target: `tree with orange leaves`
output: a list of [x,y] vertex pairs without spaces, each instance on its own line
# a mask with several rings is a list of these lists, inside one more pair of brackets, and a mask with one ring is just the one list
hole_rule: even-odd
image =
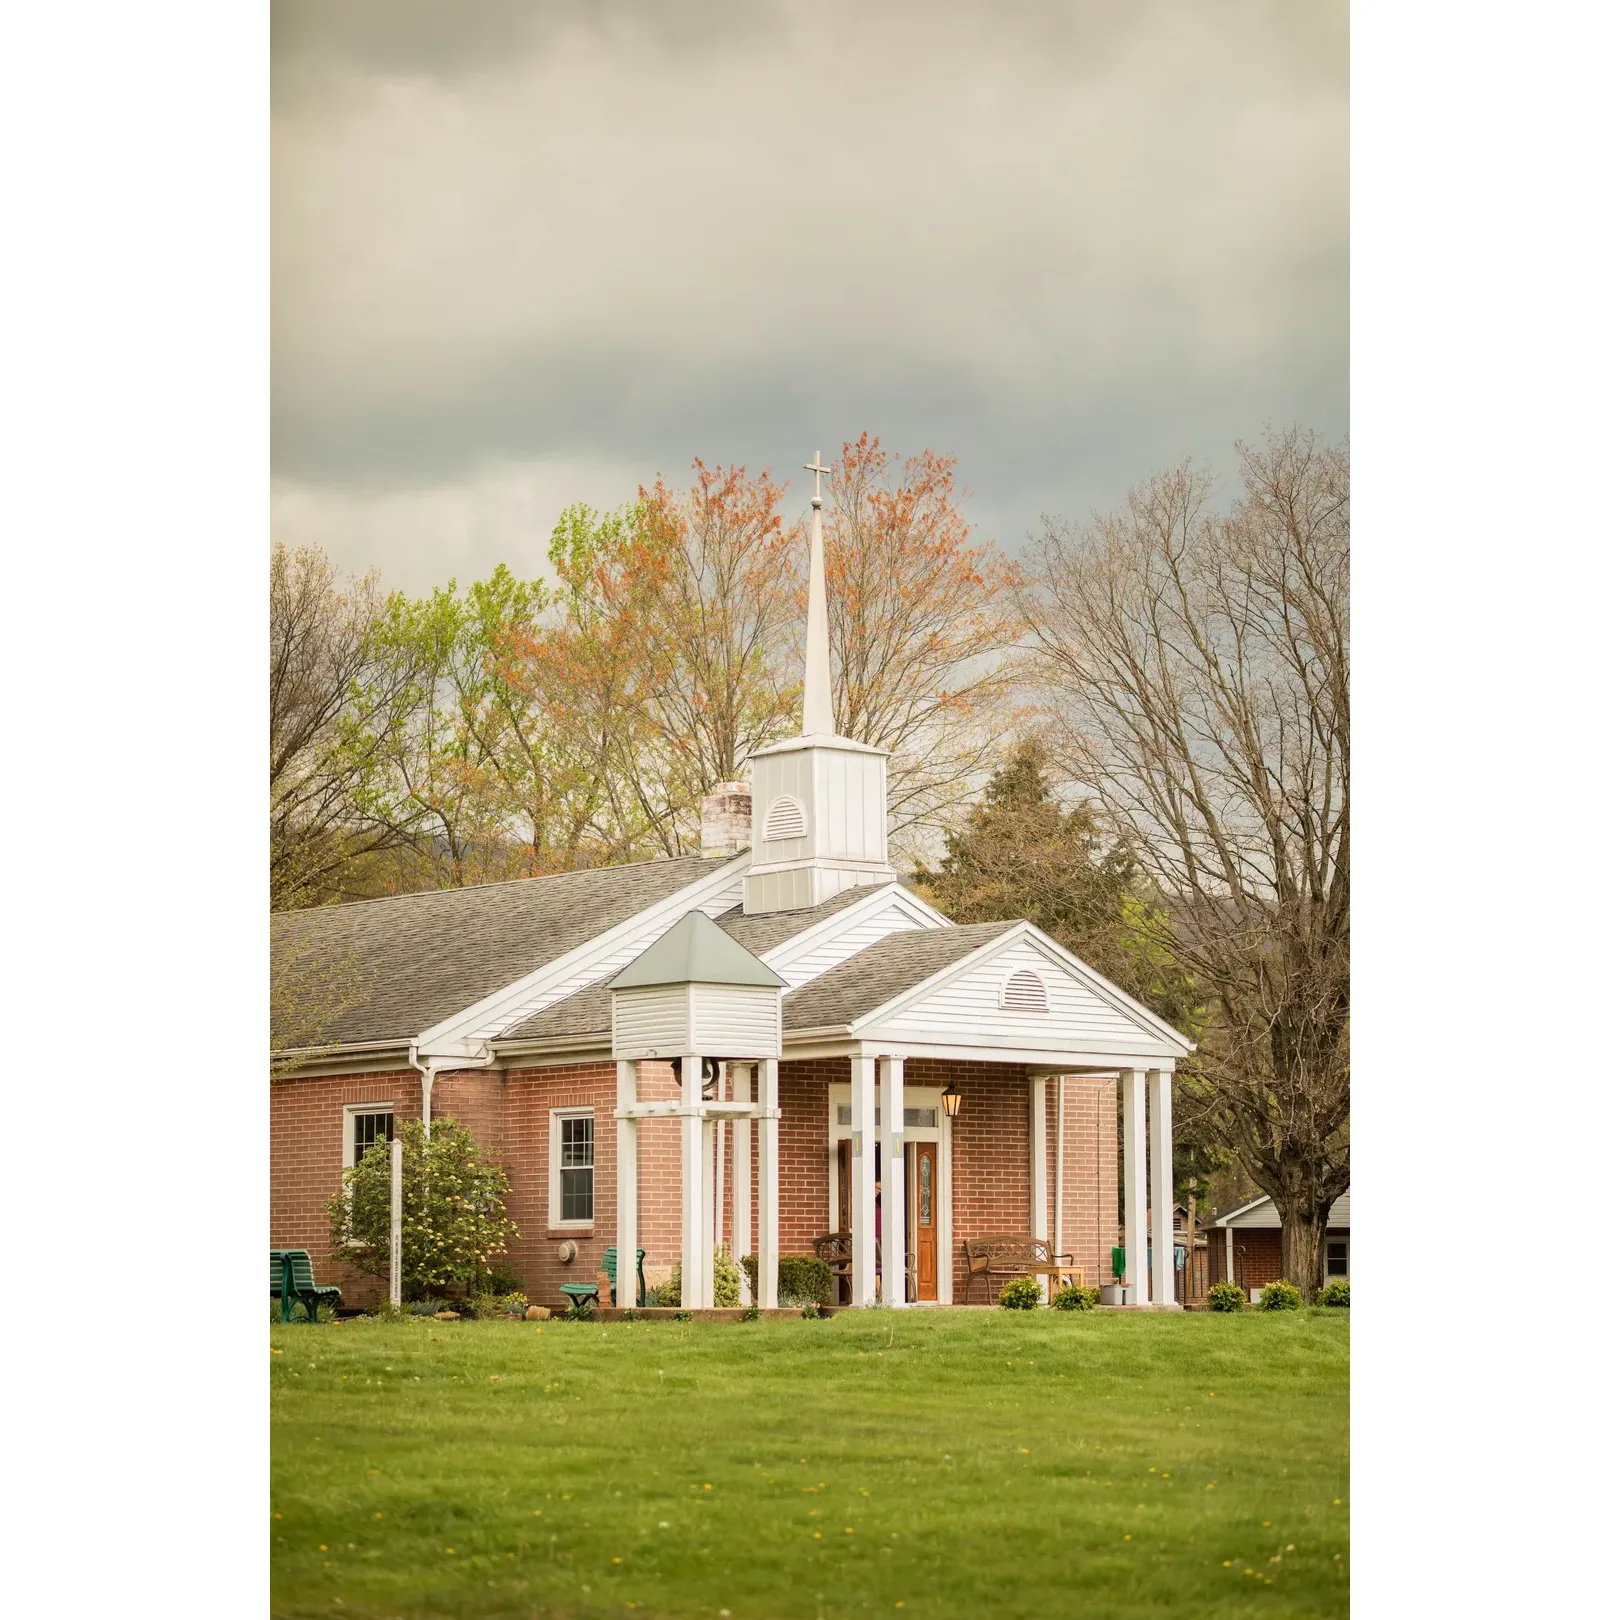
[[890,815],[895,833],[918,832],[939,823],[965,787],[995,762],[1007,719],[1013,677],[1007,655],[1022,633],[1015,596],[1020,572],[992,541],[974,543],[955,480],[955,461],[926,449],[902,462],[871,434],[845,444],[828,483],[827,558],[835,716],[840,734],[890,750]]
[[661,559],[656,618],[659,658],[670,661],[651,709],[673,784],[691,806],[717,782],[735,779],[750,752],[795,729],[799,698],[798,632],[801,616],[804,536],[798,526],[785,527],[778,509],[785,486],[773,482],[768,470],[751,480],[742,466],[710,467],[695,458],[696,483],[688,492],[676,494],[660,479],[640,492],[644,545]]

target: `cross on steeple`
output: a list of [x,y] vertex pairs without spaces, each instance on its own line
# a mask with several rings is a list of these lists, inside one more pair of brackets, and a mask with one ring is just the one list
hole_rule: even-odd
[[819,448],[815,453],[813,463],[804,464],[804,469],[812,471],[815,475],[814,491],[812,497],[812,506],[819,509],[822,504],[820,481],[823,474],[830,474],[832,469],[820,464]]

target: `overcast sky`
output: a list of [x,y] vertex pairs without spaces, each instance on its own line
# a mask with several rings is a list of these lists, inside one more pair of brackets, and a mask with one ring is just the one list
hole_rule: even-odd
[[1143,474],[1189,455],[1230,474],[1232,441],[1294,420],[1338,436],[1348,423],[1348,71],[1345,5],[1311,0],[870,0],[786,5],[764,0],[273,0],[274,533],[414,591],[503,562],[534,575],[559,508],[573,500],[616,505],[659,472],[679,481],[694,457],[792,473],[791,512],[808,495],[799,464],[868,428],[901,453],[928,447],[957,456],[979,528],[1016,551],[1046,511],[1076,516],[1116,504]]

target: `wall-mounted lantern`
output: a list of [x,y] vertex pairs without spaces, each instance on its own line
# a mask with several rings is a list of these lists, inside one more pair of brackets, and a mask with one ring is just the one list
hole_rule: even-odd
[[962,1100],[963,1094],[953,1080],[944,1089],[941,1095],[941,1102],[947,1117],[954,1119],[958,1116]]

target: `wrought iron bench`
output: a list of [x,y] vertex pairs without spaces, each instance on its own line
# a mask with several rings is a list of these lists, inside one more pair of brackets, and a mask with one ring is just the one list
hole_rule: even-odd
[[334,1286],[316,1285],[308,1250],[270,1250],[270,1297],[281,1301],[281,1321],[286,1324],[293,1320],[293,1307],[295,1302],[304,1304],[309,1322],[315,1322],[318,1307],[323,1303],[335,1307],[341,1302],[341,1290]]
[[1074,1279],[1084,1287],[1084,1269],[1073,1265],[1072,1254],[1053,1254],[1051,1242],[1029,1235],[999,1235],[967,1240],[963,1246],[967,1264],[967,1286],[964,1292],[966,1303],[976,1281],[983,1281],[987,1303],[994,1302],[999,1285],[1018,1277],[1048,1276],[1056,1279],[1060,1287],[1066,1279]]

